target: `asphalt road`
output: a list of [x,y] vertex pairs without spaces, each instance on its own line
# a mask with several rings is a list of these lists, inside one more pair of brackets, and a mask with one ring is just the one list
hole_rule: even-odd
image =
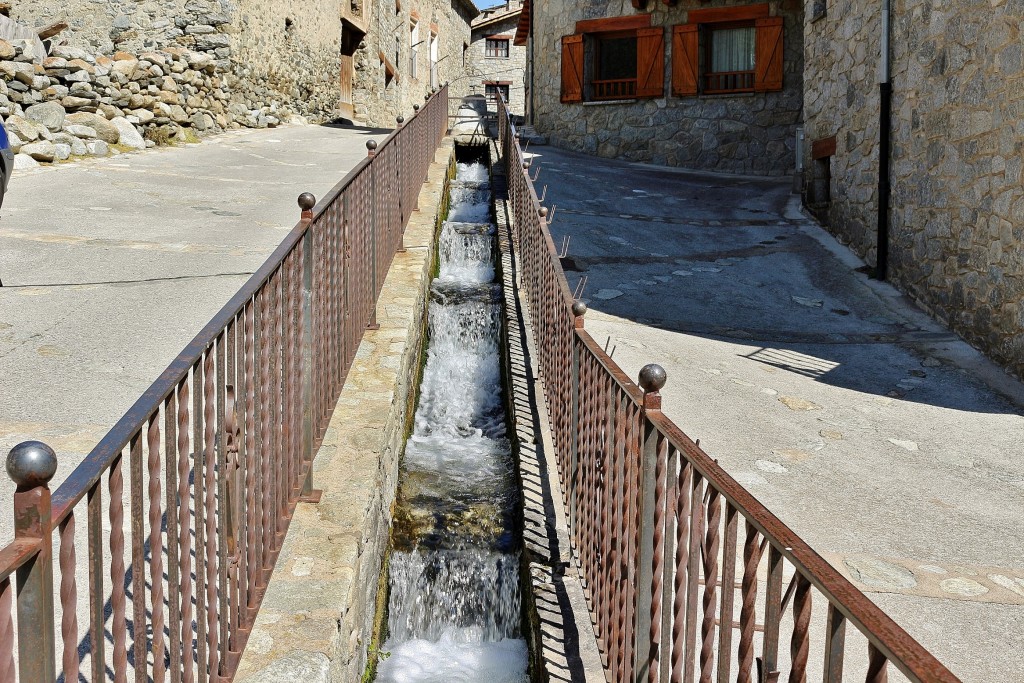
[[[585,278],[586,327],[634,380],[643,364],[657,361],[668,371],[663,410],[739,481],[966,681],[1017,680],[1024,651],[1024,563],[1020,551],[1024,491],[1022,387],[887,285],[872,281],[856,269],[865,265],[799,212],[789,181],[678,172],[574,154],[549,147],[532,147],[548,206],[556,205],[552,229],[557,246],[570,237],[564,266],[571,288]],[[815,604],[816,619],[825,615],[822,603]]]
[[[16,174],[0,214],[0,432],[0,456],[21,440],[36,439],[48,443],[58,453],[59,467],[54,483],[59,483],[281,241],[298,219],[297,195],[306,190],[320,197],[366,154],[367,137],[383,138],[385,131],[314,126],[287,126],[270,130],[230,132],[193,145],[49,167]],[[0,479],[0,541],[9,538],[13,485],[4,474]]]

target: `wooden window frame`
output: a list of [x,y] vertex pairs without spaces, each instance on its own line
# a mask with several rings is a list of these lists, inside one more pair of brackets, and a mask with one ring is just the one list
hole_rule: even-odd
[[[756,71],[756,49],[754,68],[749,71],[739,72],[714,72],[709,69],[712,62],[713,47],[712,34],[716,31],[743,28],[749,28],[754,29],[756,38],[756,30],[755,19],[728,22],[711,22],[700,25],[700,37],[703,41],[702,55],[704,60],[700,75],[700,93],[709,95],[747,93],[755,91],[754,83]],[[721,79],[732,74],[739,85],[731,87],[709,87],[712,78]]]
[[[485,58],[492,59],[511,59],[511,41],[512,39],[506,36],[489,36],[485,38]],[[493,42],[496,43],[504,43],[504,54],[493,54],[489,44]]]

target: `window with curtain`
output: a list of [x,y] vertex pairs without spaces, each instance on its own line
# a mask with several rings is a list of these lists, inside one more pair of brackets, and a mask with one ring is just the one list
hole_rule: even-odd
[[753,24],[745,26],[709,27],[708,33],[704,91],[709,93],[754,90],[756,30]]

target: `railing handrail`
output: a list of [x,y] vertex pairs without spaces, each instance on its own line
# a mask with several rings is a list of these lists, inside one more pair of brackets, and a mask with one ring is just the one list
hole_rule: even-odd
[[[584,328],[577,326],[573,331],[574,336],[587,350],[645,418],[726,501],[744,516],[781,555],[865,636],[868,641],[889,661],[912,680],[931,683],[958,683],[959,679],[792,530],[743,487],[659,409],[645,407],[645,393],[601,347]],[[542,219],[538,224],[559,277],[559,291],[570,292],[569,286],[561,267],[547,221]],[[523,153],[515,136],[515,129],[503,100],[499,98],[498,113],[502,119],[499,130],[510,138],[508,142],[521,159]],[[542,210],[529,174],[524,167],[522,172],[533,212],[538,213]],[[571,296],[562,302],[567,319],[575,316],[570,309],[573,303]],[[510,167],[516,159],[505,159]],[[533,311],[535,326],[537,312]]]
[[[374,157],[367,156],[363,158],[314,205],[312,221],[300,219],[264,262],[196,335],[58,487],[52,496],[54,527],[64,520],[67,514],[100,479],[113,460],[128,444],[131,438],[159,408],[163,401],[172,394],[209,347],[222,333],[226,325],[241,312],[244,306],[282,264],[285,258],[300,241],[309,229],[346,188],[373,162]],[[377,147],[378,152],[397,138],[404,128],[396,128]],[[413,114],[413,119],[426,111],[425,107]],[[436,92],[427,100],[428,104],[438,96]]]

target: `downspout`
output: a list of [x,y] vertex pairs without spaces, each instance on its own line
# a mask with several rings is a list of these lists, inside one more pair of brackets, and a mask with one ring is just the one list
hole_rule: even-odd
[[528,60],[527,69],[528,73],[529,103],[528,121],[531,126],[535,125],[535,120],[534,105],[535,101],[534,76],[535,69],[534,56],[534,48],[535,40],[533,20],[533,9],[531,5],[531,11],[529,17],[528,48]]
[[879,148],[878,201],[876,259],[875,277],[880,280],[887,279],[889,243],[889,210],[891,190],[890,183],[890,163],[891,103],[892,87],[890,79],[890,36],[891,0],[882,0],[881,62],[879,90],[880,102],[879,123],[880,127]]

